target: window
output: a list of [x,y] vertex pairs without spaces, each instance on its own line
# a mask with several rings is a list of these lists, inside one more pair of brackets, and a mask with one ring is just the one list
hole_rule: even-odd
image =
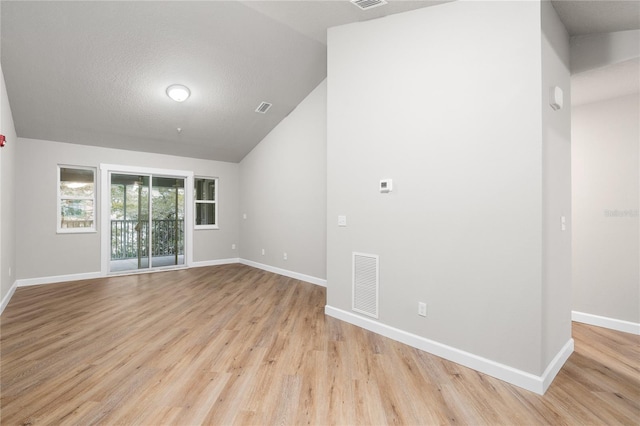
[[92,232],[96,232],[95,217],[95,169],[87,167],[63,166],[58,166],[58,211],[57,232],[62,233],[69,233]]
[[217,215],[218,211],[217,206],[217,196],[218,178],[203,178],[197,177],[194,179],[195,185],[195,229],[218,229],[218,224]]

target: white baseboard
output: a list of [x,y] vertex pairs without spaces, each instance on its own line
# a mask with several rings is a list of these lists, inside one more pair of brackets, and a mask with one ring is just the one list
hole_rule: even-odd
[[573,339],[569,340],[546,369],[542,376],[538,376],[447,345],[419,336],[337,308],[326,305],[325,314],[368,330],[416,348],[470,368],[541,395],[545,392],[555,376],[573,351],[574,345]]
[[326,279],[323,279],[287,270],[275,267],[244,259],[240,259],[240,263],[270,272],[285,276],[307,282],[313,284],[321,286],[326,287]]
[[17,280],[17,287],[23,287],[37,285],[58,283],[62,282],[83,280],[99,278],[104,276],[99,272],[92,273],[85,273],[64,275],[44,277],[25,279],[21,279]]
[[572,320],[578,322],[624,332],[640,335],[640,323],[636,323],[628,321],[595,315],[576,311],[572,311]]
[[539,394],[544,394],[551,384],[563,366],[570,356],[574,351],[574,339],[571,338],[557,354],[547,367],[541,377],[542,381],[542,393]]
[[[229,258],[227,259],[221,259],[205,261],[193,262],[187,267],[200,267],[239,263],[285,276],[326,287],[326,280],[291,271],[278,268],[239,258]],[[5,308],[17,287],[23,287],[30,286],[82,280],[99,278],[104,277],[99,271],[92,273],[85,273],[33,278],[25,279],[20,279],[15,282],[7,294],[2,300],[0,307],[0,315]],[[147,272],[163,272],[162,270],[144,271]]]
[[[100,273],[102,272],[96,272],[92,273],[84,273],[34,278],[17,280],[17,286],[21,287],[46,284],[51,284],[69,281],[74,281],[106,277]],[[237,257],[232,259],[223,259],[198,262],[193,262],[187,267],[198,267],[220,265],[234,263],[239,263],[239,259]],[[144,270],[124,271],[120,274],[117,273],[110,276],[117,276],[130,275],[142,273],[148,273],[163,272],[175,269],[152,269],[148,270]]]
[[240,259],[238,258],[230,258],[226,259],[223,259],[203,261],[195,261],[190,263],[188,267],[198,267],[215,266],[229,264],[240,263]]
[[1,302],[0,305],[0,316],[8,304],[15,291],[17,287],[17,281],[14,281],[7,294],[3,297]]

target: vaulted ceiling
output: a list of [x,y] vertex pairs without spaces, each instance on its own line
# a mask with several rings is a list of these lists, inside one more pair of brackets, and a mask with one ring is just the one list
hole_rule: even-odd
[[[238,162],[309,94],[326,76],[326,31],[328,27],[376,18],[417,8],[434,6],[445,1],[391,1],[386,5],[363,11],[345,0],[167,2],[141,1],[4,1],[0,3],[1,61],[17,133],[22,137]],[[553,4],[571,34],[580,34],[638,28],[637,2],[585,1],[556,0]],[[165,89],[174,82],[190,87],[191,98],[178,104],[167,97]],[[254,111],[263,100],[274,105],[265,115]]]

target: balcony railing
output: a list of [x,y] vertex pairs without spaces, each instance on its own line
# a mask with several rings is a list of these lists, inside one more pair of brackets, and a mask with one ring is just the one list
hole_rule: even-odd
[[[138,239],[140,243],[140,257],[148,257],[149,222],[144,220],[111,220],[111,260],[138,258]],[[176,255],[176,250],[178,255],[184,254],[184,220],[152,220],[152,254],[154,257],[159,256]]]

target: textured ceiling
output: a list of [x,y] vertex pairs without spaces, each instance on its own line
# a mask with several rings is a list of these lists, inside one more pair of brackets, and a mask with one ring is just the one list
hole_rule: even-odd
[[[326,77],[326,46],[323,38],[327,27],[439,3],[430,1],[399,2],[363,12],[348,2],[249,2],[227,1],[198,2],[98,1],[81,2],[49,1],[44,2],[2,1],[1,6],[1,61],[18,136],[24,137],[238,162],[252,149]],[[184,103],[176,103],[166,96],[165,89],[176,82],[191,88],[192,96]],[[263,100],[274,104],[267,114],[258,114],[253,111]]]
[[[318,84],[326,77],[326,46],[236,2],[2,2],[2,66],[18,136],[238,162],[250,150]],[[187,84],[193,95],[184,103],[177,103],[166,97],[165,88],[174,83]],[[253,112],[262,100],[274,103],[267,115]]]
[[330,0],[326,1],[310,0],[289,0],[279,1],[270,0],[266,1],[241,1],[247,6],[315,40],[326,44],[326,38],[327,28],[354,22],[378,18],[388,15],[453,1],[454,0],[388,0],[389,4],[363,11],[353,5],[347,0]]
[[552,0],[555,9],[568,31],[570,35],[580,35],[598,33],[603,33],[636,29],[640,29],[640,1],[636,0]]
[[[362,12],[346,0],[161,2],[147,1],[1,1],[0,6],[1,61],[17,133],[22,137],[238,162],[326,77],[326,28],[369,19],[445,2],[390,0],[388,5]],[[554,7],[572,35],[640,28],[637,1],[581,1],[553,0]],[[185,103],[177,103],[166,97],[165,88],[174,83],[186,84],[193,94]],[[267,114],[258,114],[253,111],[263,100],[274,104]]]

